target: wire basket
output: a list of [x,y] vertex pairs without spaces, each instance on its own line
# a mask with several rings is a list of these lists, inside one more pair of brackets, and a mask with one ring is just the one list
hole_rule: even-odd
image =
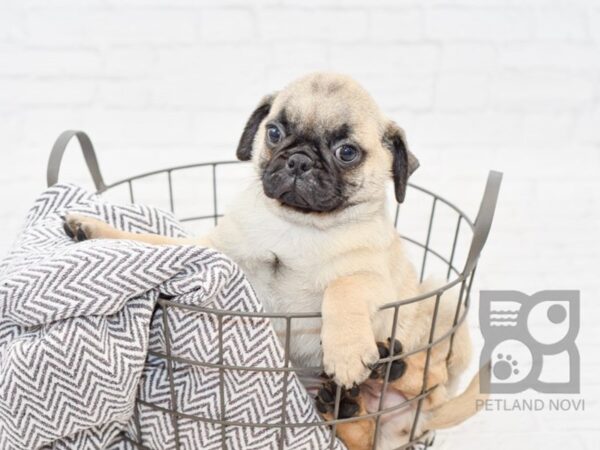
[[[383,382],[383,393],[387,385],[391,363],[412,353],[426,352],[424,376],[421,393],[401,404],[383,408],[383,400],[378,411],[361,416],[306,424],[285,423],[285,413],[281,423],[242,423],[190,415],[137,399],[134,417],[138,440],[123,436],[135,448],[148,449],[142,443],[138,413],[141,405],[170,415],[173,424],[176,449],[183,448],[179,437],[178,418],[184,418],[220,426],[222,431],[222,448],[226,449],[225,434],[226,426],[276,428],[280,430],[279,448],[284,449],[284,429],[291,427],[328,426],[332,429],[331,449],[333,448],[336,426],[341,423],[374,418],[376,424],[373,450],[375,450],[382,417],[406,406],[406,403],[416,403],[416,409],[408,441],[396,449],[425,449],[433,445],[434,433],[430,431],[417,435],[423,400],[434,387],[426,384],[431,350],[435,346],[448,339],[451,353],[455,333],[468,314],[471,289],[479,257],[488,236],[494,215],[502,174],[491,170],[488,177],[480,207],[475,220],[471,220],[461,209],[442,197],[422,187],[409,183],[409,189],[429,200],[418,203],[428,205],[423,218],[415,222],[415,230],[427,230],[424,237],[400,234],[420,259],[420,281],[431,272],[428,266],[435,266],[437,276],[446,280],[445,284],[431,292],[385,304],[381,309],[393,310],[393,331],[396,327],[400,308],[405,305],[435,297],[428,343],[419,349],[390,356],[379,361],[388,365]],[[140,191],[138,184],[146,186],[150,180],[166,191],[167,206],[183,223],[216,225],[222,214],[220,208],[226,168],[244,164],[238,161],[223,161],[183,165],[135,175],[107,185],[103,179],[94,149],[88,136],[80,131],[66,131],[57,139],[50,156],[47,173],[48,187],[57,183],[63,154],[70,140],[77,137],[98,195],[125,188],[129,202],[135,203]],[[208,187],[212,201],[208,212],[184,215],[179,213],[177,205],[178,197],[174,191],[174,182],[180,174],[191,169],[203,170],[208,176]],[[219,310],[209,307],[191,306],[178,303],[172,299],[159,298],[156,309],[176,308],[211,313],[221,321],[229,317],[259,317],[286,321],[286,341],[289,341],[291,322],[321,317],[319,311],[310,311],[299,313],[248,313]],[[441,294],[454,287],[458,288],[459,296],[452,326],[447,332],[439,336],[434,333]],[[293,367],[289,364],[289,342],[284,342],[286,366],[279,368],[255,368],[261,372],[299,372],[307,368]],[[166,359],[169,369],[175,359],[171,356],[170,334],[165,324],[166,353],[148,352],[153,356]],[[434,225],[443,219],[446,224],[446,245],[438,244],[434,237]],[[221,364],[210,364],[222,373],[228,370],[252,370],[252,368]],[[398,228],[400,205],[395,202],[394,223]],[[340,391],[338,386],[335,403],[335,418],[339,410]],[[192,366],[207,367],[207,363],[200,361],[185,361]],[[283,394],[282,412],[286,406],[286,398]],[[173,381],[170,376],[171,392],[174,392]],[[221,384],[221,402],[225,401]]]

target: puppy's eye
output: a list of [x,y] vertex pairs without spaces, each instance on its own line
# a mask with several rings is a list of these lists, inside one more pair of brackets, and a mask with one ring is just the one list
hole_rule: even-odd
[[336,157],[343,162],[348,163],[353,161],[357,159],[359,155],[359,151],[354,147],[350,145],[342,145],[336,149],[335,154]]
[[270,124],[272,125],[267,125],[266,133],[268,139],[271,144],[276,144],[280,142],[283,136],[281,130],[275,125]]

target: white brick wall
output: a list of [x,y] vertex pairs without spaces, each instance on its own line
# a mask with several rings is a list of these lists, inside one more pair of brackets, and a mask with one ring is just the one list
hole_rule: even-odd
[[[44,186],[47,156],[54,138],[65,128],[86,129],[96,144],[105,178],[110,182],[128,175],[179,163],[232,158],[238,135],[249,113],[261,96],[311,69],[341,70],[355,76],[370,90],[390,116],[406,128],[411,146],[423,164],[414,178],[474,212],[489,168],[505,171],[505,179],[495,225],[481,263],[477,287],[519,289],[527,292],[555,288],[581,288],[584,314],[579,340],[582,357],[586,413],[557,417],[545,413],[517,414],[488,413],[441,438],[446,448],[573,448],[566,440],[574,436],[579,448],[598,448],[599,382],[598,334],[594,332],[600,310],[597,270],[600,245],[600,176],[600,0],[259,0],[85,0],[3,0],[0,4],[0,194],[1,252],[8,248],[31,201]],[[88,183],[81,157],[73,150],[67,154],[62,178]]]

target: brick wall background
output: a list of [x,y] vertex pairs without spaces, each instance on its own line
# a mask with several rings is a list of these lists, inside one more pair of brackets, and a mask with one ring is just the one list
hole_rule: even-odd
[[[593,330],[599,318],[598,277],[600,203],[600,0],[372,0],[368,1],[314,0],[55,0],[1,0],[0,9],[0,251],[6,253],[33,198],[44,188],[46,162],[52,142],[61,130],[74,127],[88,131],[96,145],[105,179],[113,181],[131,174],[181,163],[232,158],[240,130],[259,98],[309,70],[324,69],[347,72],[360,80],[387,112],[406,129],[410,144],[422,164],[412,180],[446,196],[474,215],[489,168],[506,173],[494,228],[482,259],[476,289],[516,289],[531,293],[544,289],[565,288],[582,289],[582,326],[578,341],[582,357],[582,396],[586,401],[586,413],[485,413],[456,430],[441,434],[442,448],[575,448],[598,448],[599,334]],[[66,158],[62,179],[88,183],[82,159],[73,148]],[[479,338],[473,313],[474,335]]]

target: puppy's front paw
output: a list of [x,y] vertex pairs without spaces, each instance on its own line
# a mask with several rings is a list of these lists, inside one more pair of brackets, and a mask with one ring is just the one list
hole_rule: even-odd
[[79,213],[68,213],[64,218],[63,229],[67,235],[76,241],[82,241],[90,239],[94,239],[108,237],[111,226],[102,221]]
[[372,366],[379,360],[379,354],[377,346],[374,339],[371,339],[370,332],[366,337],[356,336],[352,339],[349,339],[348,333],[344,333],[344,338],[336,339],[330,335],[322,335],[323,349],[323,359],[324,369],[327,374],[332,377],[335,382],[343,387],[350,388],[355,384],[359,384],[370,376]]

